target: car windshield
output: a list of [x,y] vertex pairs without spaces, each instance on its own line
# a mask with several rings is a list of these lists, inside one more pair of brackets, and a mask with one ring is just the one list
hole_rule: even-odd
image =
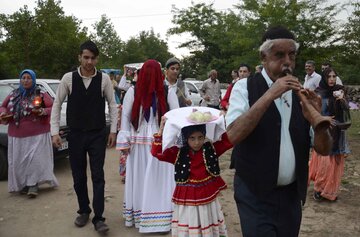
[[59,85],[59,83],[48,83],[49,86],[54,92],[56,94],[57,89]]
[[1,104],[4,100],[10,93],[13,89],[11,86],[5,85],[0,85],[0,102]]
[[196,85],[199,90],[202,86],[203,84],[203,82],[195,82],[194,84]]

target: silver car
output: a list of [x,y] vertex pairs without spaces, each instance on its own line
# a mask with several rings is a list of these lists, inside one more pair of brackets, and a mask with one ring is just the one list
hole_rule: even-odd
[[[7,173],[8,165],[7,156],[8,136],[7,132],[8,130],[7,125],[0,125],[0,180],[6,179],[7,177]],[[14,90],[15,89],[11,86],[0,82],[0,101],[1,105],[2,103],[6,97],[10,94],[10,92]]]

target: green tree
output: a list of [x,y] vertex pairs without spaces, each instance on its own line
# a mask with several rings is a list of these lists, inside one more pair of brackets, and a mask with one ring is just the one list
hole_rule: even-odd
[[360,62],[359,58],[360,54],[360,2],[355,2],[351,4],[354,8],[352,15],[348,18],[348,22],[345,24],[343,29],[341,33],[343,42],[343,46],[341,48],[341,53],[338,62],[341,62],[341,64],[336,63],[336,68],[339,68],[341,72],[340,76],[349,84],[360,84]]
[[143,62],[147,59],[146,58],[141,47],[140,46],[140,41],[138,37],[133,36],[126,42],[124,46],[124,50],[122,54],[122,65],[128,63],[132,63]]
[[160,35],[155,34],[153,30],[139,32],[139,35],[131,37],[127,42],[122,42],[115,30],[111,20],[104,15],[102,15],[101,20],[93,25],[96,33],[91,35],[91,37],[98,46],[100,51],[100,56],[99,67],[114,68],[121,68],[123,65],[128,63],[143,62],[150,58],[155,59],[164,64],[168,58],[172,56],[168,51],[168,47],[165,41],[160,39]]
[[222,74],[226,69],[228,61],[224,53],[227,49],[220,47],[224,45],[228,45],[228,39],[224,35],[228,30],[225,19],[225,14],[221,12],[217,12],[213,7],[213,3],[208,5],[204,3],[194,4],[187,9],[178,9],[173,6],[172,13],[174,14],[172,21],[175,25],[174,27],[168,30],[168,34],[172,35],[176,34],[189,33],[193,37],[179,46],[188,48],[194,57],[189,57],[190,61],[198,60],[197,78],[206,78],[207,72],[212,69],[217,69]]
[[121,61],[121,56],[124,45],[124,42],[120,38],[114,28],[114,27],[109,18],[106,17],[106,15],[102,15],[100,21],[95,23],[93,26],[96,33],[90,36],[97,45],[99,49],[100,53],[99,67],[106,68],[119,68]]
[[303,75],[303,66],[306,59],[312,59],[319,61],[333,53],[322,49],[339,42],[339,38],[334,37],[338,28],[334,17],[338,11],[337,5],[324,5],[322,0],[244,0],[235,6],[236,10],[227,13],[223,12],[219,12],[214,9],[212,4],[194,4],[187,9],[181,9],[173,8],[173,17],[172,22],[176,25],[167,32],[170,34],[175,34],[190,33],[193,38],[179,47],[188,47],[200,64],[198,74],[203,76],[205,71],[214,68],[220,71],[220,78],[229,78],[229,74],[232,69],[237,68],[240,63],[247,63],[253,66],[260,63],[259,60],[258,51],[262,34],[269,26],[280,25],[287,26],[290,30],[294,32],[301,45],[298,63],[298,74]]
[[242,4],[237,5],[239,12],[239,18],[246,23],[246,30],[242,32],[257,38],[256,39],[253,52],[255,53],[260,44],[261,36],[268,27],[276,25],[284,25],[295,34],[297,40],[300,44],[299,54],[297,60],[296,73],[301,79],[304,74],[304,67],[305,61],[310,59],[314,60],[320,64],[326,58],[333,53],[331,46],[339,42],[339,37],[335,36],[339,28],[336,22],[336,18],[339,8],[337,4],[326,5],[323,0],[263,0],[259,1],[251,0],[244,0]]
[[74,16],[66,16],[60,4],[60,1],[48,0],[38,0],[34,15],[28,9],[26,5],[18,11],[13,14],[8,16],[2,15],[2,40],[0,44],[1,51],[0,58],[0,64],[5,66],[1,76],[9,78],[12,77],[17,77],[20,71],[25,68],[30,68],[34,69],[39,77],[46,78],[59,78],[72,67],[77,64],[77,57],[79,45],[86,39],[86,28],[80,28],[80,22]]
[[144,31],[140,32],[139,36],[139,40],[140,46],[144,53],[147,59],[155,59],[160,62],[164,66],[165,62],[171,57],[173,56],[168,50],[168,46],[166,42],[164,40],[160,39],[160,35],[154,33],[153,29],[149,30],[151,31]]
[[168,46],[166,42],[160,38],[160,34],[155,34],[153,30],[148,31],[141,31],[138,36],[131,37],[126,43],[124,48],[123,55],[123,64],[128,63],[143,62],[149,59],[154,59],[158,61],[163,65],[169,58],[173,56],[168,50]]
[[198,73],[200,70],[199,66],[200,68],[199,59],[198,61],[195,55],[189,55],[191,56],[184,57],[181,61],[181,70],[180,72],[182,76],[182,79],[191,78],[195,78],[199,80],[201,80],[205,78],[200,78]]
[[9,16],[1,13],[1,26],[0,59],[0,63],[1,67],[0,72],[2,78],[13,77],[17,78],[21,69],[32,66],[30,59],[30,54],[32,46],[32,31],[30,27],[33,17],[31,13],[25,5],[24,8],[20,8],[20,10]]

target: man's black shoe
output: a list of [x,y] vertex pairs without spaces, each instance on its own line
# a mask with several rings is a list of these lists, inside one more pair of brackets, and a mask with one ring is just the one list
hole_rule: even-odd
[[80,215],[76,217],[75,222],[74,222],[77,227],[82,227],[86,225],[89,219],[89,213],[84,213],[80,214]]
[[103,234],[109,231],[109,227],[102,221],[99,221],[95,223],[94,226],[96,231]]

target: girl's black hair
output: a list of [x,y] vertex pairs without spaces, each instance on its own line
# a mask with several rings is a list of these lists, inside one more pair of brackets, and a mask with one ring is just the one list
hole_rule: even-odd
[[187,126],[183,128],[182,127],[181,134],[182,132],[182,137],[184,145],[187,145],[187,141],[189,137],[190,137],[192,133],[199,131],[200,132],[205,136],[206,134],[206,125],[204,124],[200,124],[202,125],[195,125]]

